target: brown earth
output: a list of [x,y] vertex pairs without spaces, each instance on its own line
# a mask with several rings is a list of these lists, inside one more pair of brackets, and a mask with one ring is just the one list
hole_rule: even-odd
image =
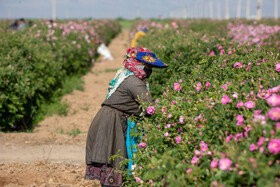
[[62,116],[54,115],[45,119],[35,128],[33,133],[0,133],[0,186],[10,187],[29,186],[51,187],[90,186],[99,186],[99,182],[94,181],[83,180],[85,165],[85,145],[88,128],[93,118],[101,106],[100,105],[105,98],[109,82],[115,75],[117,69],[122,66],[123,58],[124,60],[126,50],[129,46],[129,32],[125,30],[114,39],[108,47],[114,59],[113,61],[99,59],[94,65],[89,73],[82,77],[84,81],[84,91],[79,91],[75,90],[71,94],[64,96],[62,100],[69,104],[69,111],[67,116]]

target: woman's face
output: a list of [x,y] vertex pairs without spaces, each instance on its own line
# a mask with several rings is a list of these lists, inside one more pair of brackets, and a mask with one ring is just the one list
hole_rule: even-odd
[[145,63],[145,67],[148,69],[152,69],[154,67],[152,65]]
[[143,70],[146,72],[146,78],[150,77],[150,76],[152,73],[152,68],[153,66],[149,64],[143,64],[145,65]]

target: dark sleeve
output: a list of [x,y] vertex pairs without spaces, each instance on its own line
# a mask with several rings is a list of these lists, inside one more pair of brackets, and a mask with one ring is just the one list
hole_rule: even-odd
[[129,76],[127,82],[127,89],[129,94],[133,99],[138,100],[141,102],[153,102],[153,99],[151,95],[147,89],[145,81],[142,80],[135,76]]

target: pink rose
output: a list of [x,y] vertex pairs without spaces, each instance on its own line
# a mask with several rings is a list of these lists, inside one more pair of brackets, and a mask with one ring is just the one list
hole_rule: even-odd
[[238,93],[234,92],[235,93],[231,96],[235,99],[239,98],[238,97]]
[[184,121],[184,117],[182,116],[179,117],[179,122],[180,124],[184,124],[185,122]]
[[191,161],[192,166],[193,165],[197,163],[199,159],[195,156],[194,156]]
[[222,170],[228,170],[230,167],[232,163],[232,161],[230,159],[226,158],[222,159],[221,159],[219,163],[219,168]]
[[211,85],[211,83],[207,82],[206,85],[206,89],[208,89]]
[[216,168],[218,164],[218,162],[219,160],[215,158],[214,157],[210,164],[211,166],[211,168]]
[[176,144],[179,144],[181,140],[181,136],[177,136],[175,142],[176,140]]
[[196,155],[200,155],[200,151],[199,151],[196,149],[195,148],[194,154]]
[[145,148],[147,145],[148,144],[142,142],[137,145],[141,148]]
[[231,133],[230,135],[226,137],[226,141],[227,143],[232,139],[233,135]]
[[270,104],[272,106],[276,106],[280,105],[280,96],[276,94],[274,94],[267,99],[268,104]]
[[280,72],[280,63],[278,63],[277,65],[276,63],[275,70],[279,72]]
[[252,101],[248,101],[244,103],[244,106],[248,109],[255,108],[255,103]]
[[196,90],[199,91],[202,89],[202,84],[200,82],[198,83],[197,84]]
[[201,148],[200,149],[201,152],[204,152],[208,150],[208,148],[207,144],[203,141],[201,141],[200,144]]
[[147,113],[151,115],[155,113],[155,108],[153,106],[149,106],[146,111],[147,111]]
[[275,124],[275,130],[277,131],[280,127],[280,123],[279,122]]
[[181,87],[179,83],[174,83],[174,90],[178,91],[179,93],[181,89]]
[[234,68],[237,68],[242,67],[242,63],[238,62],[237,61],[234,65]]
[[268,145],[268,148],[269,152],[270,152],[275,155],[279,153],[280,151],[280,139],[274,139],[270,140],[270,141]]
[[137,183],[143,183],[143,181],[139,178],[138,177],[134,177],[134,179],[135,179]]
[[237,108],[241,108],[243,106],[243,102],[241,101],[237,103]]
[[257,146],[255,144],[251,144],[250,146],[250,150],[251,152],[255,150],[257,150]]
[[271,87],[271,92],[274,93],[278,93],[279,89],[280,89],[280,85],[272,88]]
[[244,119],[242,115],[238,115],[236,118],[237,122],[236,125],[239,126],[243,125]]
[[262,146],[262,145],[265,140],[265,138],[264,137],[260,137],[258,142],[257,143],[257,144],[259,147]]
[[223,95],[221,101],[223,105],[224,103],[224,105],[231,102],[229,98],[229,96],[225,95]]
[[270,110],[267,115],[270,119],[274,121],[278,121],[280,118],[280,108],[278,107],[274,108],[270,109]]

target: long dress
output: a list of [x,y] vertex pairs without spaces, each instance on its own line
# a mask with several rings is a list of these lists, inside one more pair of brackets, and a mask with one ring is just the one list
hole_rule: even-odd
[[123,159],[119,157],[110,161],[110,157],[116,154],[121,154],[123,158],[127,158],[126,144],[127,118],[132,115],[139,116],[142,111],[139,107],[139,100],[145,102],[152,102],[153,100],[146,87],[145,81],[133,75],[131,75],[125,79],[112,95],[102,103],[102,107],[94,118],[90,126],[88,133],[86,147],[86,163],[87,165],[85,179],[99,179],[102,185],[120,186],[122,182],[122,175],[113,171],[116,169],[121,170],[125,169],[120,167],[120,163]]

